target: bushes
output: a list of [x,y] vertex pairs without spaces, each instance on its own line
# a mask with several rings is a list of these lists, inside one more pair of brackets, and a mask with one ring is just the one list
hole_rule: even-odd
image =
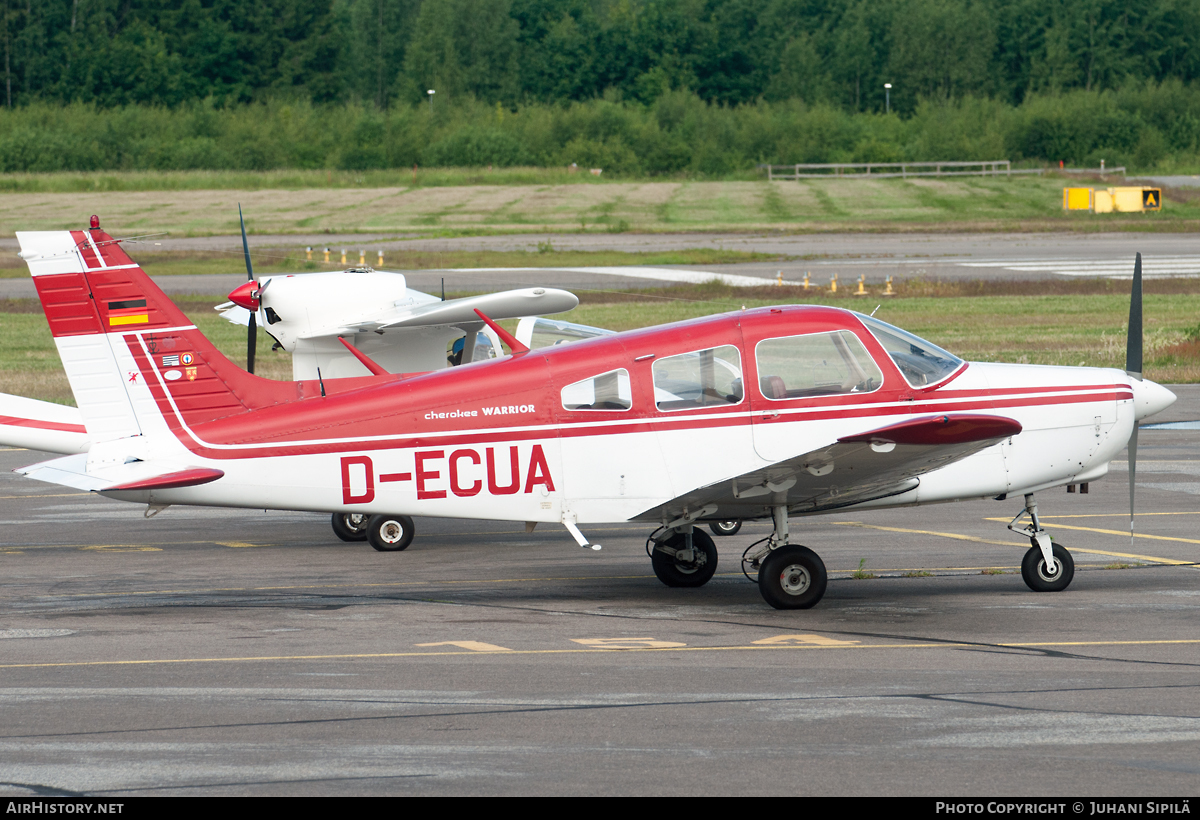
[[1200,166],[1200,89],[1175,82],[1143,85],[1118,92],[1074,92],[1062,95],[1031,96],[1018,108],[985,97],[921,103],[911,116],[851,113],[828,104],[807,105],[797,99],[732,106],[705,103],[691,92],[667,91],[648,106],[609,99],[566,105],[487,106],[467,97],[381,111],[357,104],[327,106],[279,101],[219,109],[209,101],[172,108],[141,106],[101,109],[81,104],[58,106],[40,104],[0,111],[0,172],[70,171],[338,169],[356,171],[423,166],[578,166],[604,168],[608,174],[719,176],[750,172],[756,163],[860,162],[1013,159],[1031,164],[1064,162],[1095,167],[1101,159],[1139,169]]

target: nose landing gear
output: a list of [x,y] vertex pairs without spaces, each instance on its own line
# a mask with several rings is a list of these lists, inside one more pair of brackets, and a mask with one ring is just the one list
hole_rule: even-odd
[[[1010,530],[1029,537],[1032,545],[1022,560],[1022,578],[1030,589],[1037,592],[1055,592],[1065,590],[1073,580],[1074,564],[1072,556],[1060,543],[1054,543],[1041,524],[1033,493],[1024,496],[1025,507],[1008,526]],[[1031,523],[1018,529],[1015,525],[1027,513]]]

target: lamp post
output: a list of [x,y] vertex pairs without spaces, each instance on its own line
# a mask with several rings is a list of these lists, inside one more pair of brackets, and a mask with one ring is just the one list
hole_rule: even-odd
[[892,87],[892,83],[885,83],[884,85],[885,91],[886,113],[890,114],[890,90]]
[[431,116],[433,110],[432,106],[433,102],[433,96],[435,93],[435,89],[428,89],[427,93],[430,103]]

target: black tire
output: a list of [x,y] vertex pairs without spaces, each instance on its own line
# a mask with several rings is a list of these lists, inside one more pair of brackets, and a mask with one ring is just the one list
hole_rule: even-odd
[[724,521],[712,522],[708,525],[715,536],[730,536],[735,535],[741,528],[743,522],[739,519],[733,519]]
[[367,540],[367,528],[369,520],[369,516],[359,513],[333,513],[331,521],[333,532],[342,540],[348,542],[358,542]]
[[759,585],[761,594],[768,604],[777,609],[809,609],[820,601],[825,592],[827,584],[827,572],[822,560],[814,551],[803,546],[795,545],[782,547],[773,551],[764,559],[759,574]]
[[1046,571],[1046,565],[1040,549],[1036,544],[1027,551],[1022,562],[1022,577],[1028,587],[1035,592],[1055,592],[1065,590],[1073,580],[1074,564],[1072,557],[1065,547],[1058,543],[1053,543],[1052,554],[1060,570],[1051,576]]
[[[693,547],[697,554],[696,561],[690,564],[680,563],[672,556],[655,549],[651,552],[652,566],[658,579],[668,587],[700,587],[712,578],[717,568],[718,556],[716,547],[710,536],[698,529],[693,529]],[[685,541],[683,533],[675,533],[664,544],[673,549],[683,549]]]
[[413,519],[409,515],[373,515],[369,520],[367,527],[367,539],[376,551],[401,551],[406,549],[412,542],[415,532]]

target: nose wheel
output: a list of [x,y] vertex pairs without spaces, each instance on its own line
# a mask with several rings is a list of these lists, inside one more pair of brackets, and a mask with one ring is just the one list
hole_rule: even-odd
[[1035,543],[1026,553],[1022,561],[1022,578],[1030,589],[1037,592],[1056,592],[1066,589],[1072,581],[1074,572],[1074,564],[1072,556],[1060,543],[1054,543],[1052,548],[1053,566],[1048,566],[1040,547]]

